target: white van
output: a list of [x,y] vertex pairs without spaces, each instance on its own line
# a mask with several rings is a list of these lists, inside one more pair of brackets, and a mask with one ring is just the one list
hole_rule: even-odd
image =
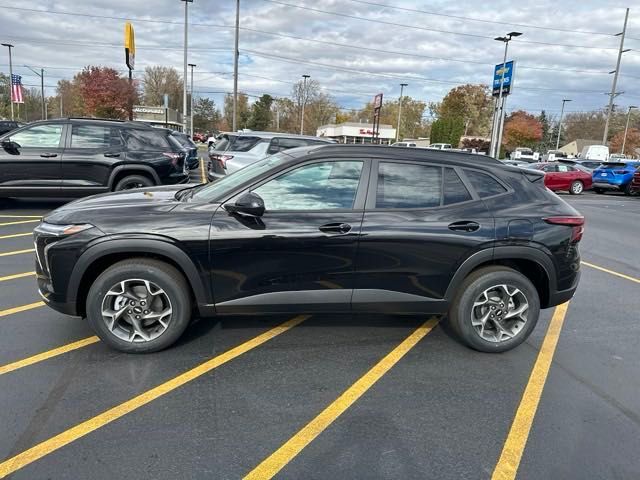
[[597,161],[604,162],[608,161],[609,157],[609,148],[604,145],[588,145],[590,146],[585,146],[579,156],[581,159],[588,160],[593,160]]
[[416,143],[412,142],[408,142],[400,141],[402,142],[397,142],[392,145],[392,146],[397,147],[417,147]]
[[432,143],[434,144],[430,144],[427,148],[432,149],[445,150],[452,149],[452,148],[451,144],[443,143]]

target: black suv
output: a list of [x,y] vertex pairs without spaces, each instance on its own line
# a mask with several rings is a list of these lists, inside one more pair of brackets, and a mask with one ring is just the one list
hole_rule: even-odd
[[153,128],[141,123],[93,119],[75,119],[71,118],[34,122],[0,137],[0,197],[53,196],[83,196],[97,193],[166,184],[186,183],[189,179],[185,162],[187,152],[171,134],[170,130]]
[[48,305],[62,313],[87,317],[98,336],[114,348],[128,352],[151,352],[170,346],[180,337],[195,312],[202,316],[230,314],[365,312],[395,314],[447,314],[453,330],[468,345],[481,351],[502,352],[524,342],[538,320],[539,310],[565,302],[575,294],[580,274],[579,242],[582,237],[584,218],[544,186],[543,173],[505,166],[495,159],[462,153],[394,147],[326,145],[293,149],[266,158],[213,183],[194,187],[160,187],[96,196],[71,203],[51,212],[35,230],[38,289]]

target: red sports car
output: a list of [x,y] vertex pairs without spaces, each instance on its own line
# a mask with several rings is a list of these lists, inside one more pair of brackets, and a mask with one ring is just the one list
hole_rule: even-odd
[[592,176],[590,172],[576,165],[572,165],[556,162],[551,162],[547,163],[536,163],[530,167],[545,172],[544,183],[546,187],[553,191],[567,191],[571,194],[575,195],[580,194],[585,190],[590,189],[592,185]]

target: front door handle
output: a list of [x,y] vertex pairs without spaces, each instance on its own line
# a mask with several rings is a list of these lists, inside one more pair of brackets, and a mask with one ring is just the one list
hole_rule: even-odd
[[331,223],[320,226],[319,229],[320,231],[328,233],[339,233],[343,234],[347,233],[351,230],[352,226],[346,223],[342,223],[336,222],[338,223]]
[[52,158],[57,157],[57,154],[55,153],[44,153],[40,155],[40,157],[47,158]]
[[103,154],[105,155],[103,156],[113,158],[120,157],[120,153],[112,153],[108,152]]
[[471,232],[476,231],[481,227],[477,222],[469,221],[458,221],[448,225],[448,228],[453,231],[458,231]]

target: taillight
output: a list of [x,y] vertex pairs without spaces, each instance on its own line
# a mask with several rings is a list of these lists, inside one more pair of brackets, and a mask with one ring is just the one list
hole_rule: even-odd
[[170,152],[166,152],[162,154],[171,159],[171,161],[172,165],[177,166],[182,154],[178,153]]
[[613,173],[616,174],[625,174],[630,173],[625,170],[614,170]]
[[572,228],[571,243],[575,243],[579,242],[582,238],[584,231],[584,227],[585,221],[583,216],[557,216],[555,217],[550,217],[544,218],[545,222],[550,224],[568,226]]
[[227,168],[226,163],[229,160],[235,157],[232,156],[234,155],[216,155],[214,159],[218,161],[223,168],[225,169]]

